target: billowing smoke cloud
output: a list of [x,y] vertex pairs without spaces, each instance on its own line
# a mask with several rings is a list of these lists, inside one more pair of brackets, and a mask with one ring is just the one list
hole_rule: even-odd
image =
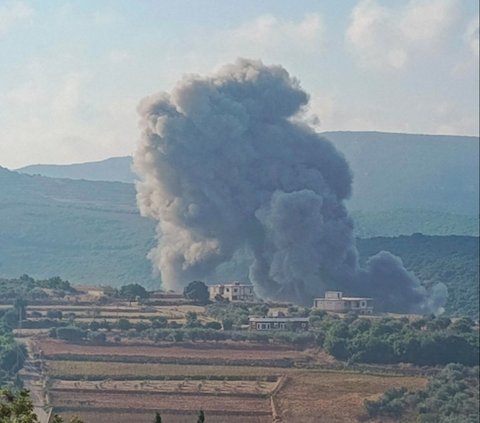
[[225,66],[212,77],[186,76],[170,94],[164,93],[145,98],[140,105],[142,136],[134,158],[135,168],[143,180],[137,184],[137,200],[142,214],[158,220],[158,245],[149,255],[161,274],[164,287],[177,290],[196,278],[208,280],[218,266],[224,264],[241,250],[251,258],[249,277],[258,295],[265,298],[287,300],[306,305],[329,289],[343,290],[347,294],[374,296],[381,308],[393,311],[428,311],[439,308],[446,294],[437,289],[435,294],[440,300],[432,299],[414,276],[406,271],[400,259],[384,251],[371,258],[364,269],[359,268],[353,232],[353,223],[344,205],[351,192],[352,176],[346,161],[331,143],[294,118],[308,102],[308,96],[286,70],[279,66],[265,66],[262,62],[239,59],[235,64]]

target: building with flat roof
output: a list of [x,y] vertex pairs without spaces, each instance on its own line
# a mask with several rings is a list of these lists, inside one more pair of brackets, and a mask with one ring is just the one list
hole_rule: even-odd
[[366,297],[344,297],[342,292],[336,291],[327,291],[324,298],[315,298],[313,304],[313,308],[327,311],[340,313],[355,312],[359,314],[373,314],[373,299]]
[[309,330],[309,318],[295,317],[257,317],[253,316],[249,318],[249,330],[256,331],[261,331],[276,330],[280,331],[284,330],[295,331],[305,331]]
[[220,300],[227,300],[233,302],[251,302],[256,300],[255,293],[254,295],[253,285],[247,284],[242,284],[239,282],[231,282],[231,283],[212,285],[208,286],[209,293],[209,297],[211,301]]

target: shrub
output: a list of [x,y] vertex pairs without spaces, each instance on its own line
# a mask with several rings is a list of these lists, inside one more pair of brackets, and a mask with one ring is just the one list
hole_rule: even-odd
[[56,334],[57,338],[64,340],[73,342],[78,341],[80,341],[84,339],[86,335],[86,332],[77,327],[70,326],[68,327],[60,327],[56,329]]

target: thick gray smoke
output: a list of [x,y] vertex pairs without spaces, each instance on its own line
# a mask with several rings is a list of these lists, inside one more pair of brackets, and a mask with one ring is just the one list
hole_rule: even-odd
[[331,144],[306,125],[293,120],[308,102],[308,96],[281,66],[265,66],[262,62],[241,59],[210,77],[186,76],[170,94],[162,93],[144,99],[139,106],[142,134],[134,159],[135,167],[142,180],[137,184],[138,204],[142,214],[158,220],[158,246],[149,253],[167,289],[180,289],[193,279],[208,280],[218,266],[227,262],[239,251],[246,251],[251,258],[250,278],[258,295],[264,298],[287,300],[302,304],[311,304],[312,298],[322,295],[328,289],[342,290],[347,294],[368,295],[374,297],[381,308],[393,311],[430,311],[439,308],[445,300],[445,292],[438,288],[430,297],[415,277],[406,271],[400,259],[384,251],[371,258],[364,270],[359,267],[353,232],[353,223],[344,205],[351,192],[352,175],[345,159]]

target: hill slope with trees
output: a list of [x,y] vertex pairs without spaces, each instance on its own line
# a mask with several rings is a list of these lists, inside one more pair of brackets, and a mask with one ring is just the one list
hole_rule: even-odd
[[466,315],[474,317],[478,317],[479,291],[479,237],[451,236],[427,236],[420,234],[415,234],[411,236],[402,236],[389,238],[381,237],[366,239],[359,239],[357,243],[363,263],[370,256],[381,250],[387,250],[402,258],[406,268],[415,273],[422,283],[428,287],[440,282],[444,283],[448,287],[449,295],[446,310],[448,314],[457,315]]
[[[26,273],[38,279],[46,279],[58,275],[75,283],[120,286],[137,282],[148,288],[159,287],[159,278],[153,275],[151,265],[146,255],[155,243],[155,232],[154,223],[140,216],[135,204],[134,185],[115,182],[97,182],[80,180],[60,179],[26,175],[0,168],[0,277],[14,278]],[[358,240],[358,246],[363,260],[381,250],[388,250],[402,258],[408,268],[414,272],[427,285],[443,281],[450,290],[447,311],[454,314],[478,315],[478,238],[463,236],[415,236],[381,237]],[[233,278],[248,274],[247,264],[244,259],[224,267],[224,275]]]

